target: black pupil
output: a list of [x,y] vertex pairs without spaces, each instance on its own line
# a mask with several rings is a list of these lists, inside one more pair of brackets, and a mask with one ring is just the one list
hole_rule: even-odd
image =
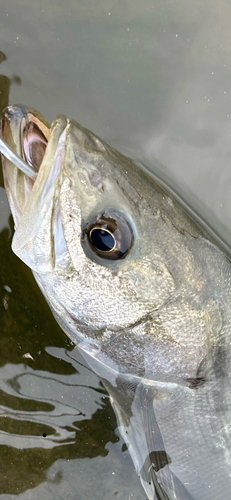
[[91,235],[91,239],[92,245],[99,250],[103,252],[108,252],[112,250],[114,246],[114,239],[112,235],[106,231],[102,229],[98,228],[96,228],[92,230]]

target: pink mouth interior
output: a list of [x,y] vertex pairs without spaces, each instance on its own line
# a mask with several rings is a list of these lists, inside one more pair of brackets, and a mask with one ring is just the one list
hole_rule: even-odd
[[38,172],[44,156],[46,148],[50,133],[50,130],[32,115],[28,113],[28,118],[29,120],[26,124],[22,123],[22,152],[24,156],[25,161],[33,168],[35,172]]

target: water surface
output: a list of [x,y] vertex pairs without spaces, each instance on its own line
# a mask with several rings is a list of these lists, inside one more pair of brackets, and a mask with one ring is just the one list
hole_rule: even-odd
[[[35,107],[50,121],[62,112],[75,119],[121,150],[140,160],[149,168],[169,181],[186,201],[230,244],[231,142],[231,44],[230,25],[231,5],[228,0],[194,0],[143,0],[112,1],[104,0],[53,0],[36,2],[32,0],[2,0],[0,22],[0,110],[8,103],[23,103]],[[56,324],[29,271],[11,252],[10,245],[13,229],[4,189],[0,186],[0,324],[1,338],[0,361],[0,453],[1,459],[0,482],[0,498],[6,500],[18,497],[23,500],[40,498],[128,500],[145,500],[145,495],[136,476],[128,453],[116,429],[115,418],[106,393],[98,378],[86,367],[77,351]]]

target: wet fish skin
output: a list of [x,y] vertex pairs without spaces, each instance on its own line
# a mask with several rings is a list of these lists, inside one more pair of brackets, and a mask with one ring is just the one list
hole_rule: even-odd
[[[22,156],[22,120],[34,119],[49,142],[35,182],[29,179],[6,159],[2,160],[5,183],[15,224],[13,250],[31,269],[57,320],[63,329],[79,347],[89,363],[104,381],[116,413],[121,433],[129,443],[129,449],[136,468],[149,499],[208,500],[228,498],[231,485],[230,469],[231,363],[230,303],[231,266],[229,260],[203,233],[177,202],[137,165],[74,121],[62,116],[57,118],[50,131],[48,125],[36,111],[19,106],[6,108],[3,117],[3,139]],[[132,247],[123,259],[109,260],[98,256],[89,244],[86,230],[104,215],[123,220],[132,234]],[[153,465],[153,456],[159,463]]]

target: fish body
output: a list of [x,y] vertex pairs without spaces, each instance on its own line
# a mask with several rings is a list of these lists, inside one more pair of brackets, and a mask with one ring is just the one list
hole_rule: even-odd
[[122,436],[127,444],[135,466],[149,500],[221,500],[229,498],[231,486],[231,282],[231,264],[227,257],[195,223],[176,200],[140,167],[73,120],[60,115],[50,127],[41,115],[32,109],[21,106],[9,106],[3,112],[2,131],[3,139],[38,172],[35,182],[21,172],[8,160],[3,158],[4,180],[15,224],[15,231],[12,246],[13,250],[31,269],[60,326],[79,348],[90,365],[101,378],[108,390]]

